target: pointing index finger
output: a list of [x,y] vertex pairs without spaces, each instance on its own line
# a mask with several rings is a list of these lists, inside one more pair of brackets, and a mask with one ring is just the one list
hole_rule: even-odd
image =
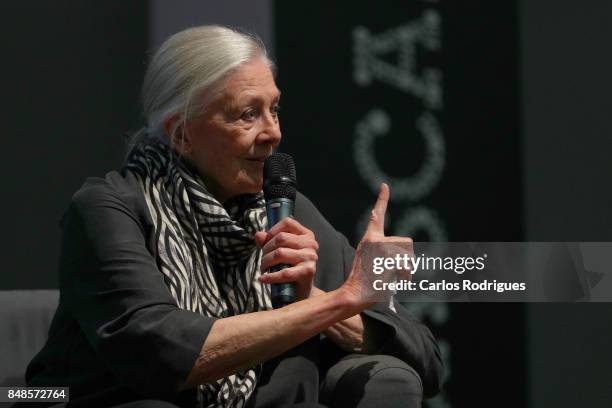
[[371,213],[371,214],[366,231],[366,233],[372,233],[379,234],[384,236],[384,225],[385,215],[389,199],[390,193],[388,185],[385,183],[381,183],[381,185],[377,200]]

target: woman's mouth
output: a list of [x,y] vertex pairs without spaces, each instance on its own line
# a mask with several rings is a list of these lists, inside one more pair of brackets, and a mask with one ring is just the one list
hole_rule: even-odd
[[255,166],[259,167],[263,167],[266,157],[260,157],[258,158],[249,158],[245,160]]

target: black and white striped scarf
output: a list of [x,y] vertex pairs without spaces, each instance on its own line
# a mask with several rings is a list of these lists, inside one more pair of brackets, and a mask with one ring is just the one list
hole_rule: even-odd
[[[167,144],[157,139],[146,139],[132,150],[124,168],[134,173],[140,183],[154,224],[158,266],[179,307],[207,316],[221,318],[251,312],[271,309],[269,288],[259,283],[261,251],[256,248],[254,241],[255,232],[265,230],[266,222],[265,204],[262,194],[240,196],[223,206],[208,192],[202,180],[191,166],[176,158],[175,154]],[[261,365],[243,372],[197,387],[201,407],[242,407],[255,389]]]

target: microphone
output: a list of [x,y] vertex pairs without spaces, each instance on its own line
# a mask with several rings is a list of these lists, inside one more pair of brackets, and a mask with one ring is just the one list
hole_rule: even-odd
[[[284,218],[293,216],[297,185],[294,161],[290,155],[282,153],[274,153],[265,159],[264,168],[264,176],[263,189],[266,205],[267,219],[268,223],[267,227],[269,231],[273,226]],[[294,285],[290,283],[271,284],[271,297],[272,305],[276,309],[294,302]],[[291,266],[284,264],[279,264],[270,268],[269,272],[276,272]]]

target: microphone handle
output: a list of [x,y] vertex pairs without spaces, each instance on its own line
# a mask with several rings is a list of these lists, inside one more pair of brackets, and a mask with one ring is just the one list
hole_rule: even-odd
[[[279,198],[277,199],[269,200],[266,205],[268,224],[268,230],[282,219],[293,216],[294,208],[294,201],[286,198]],[[294,302],[295,298],[295,291],[293,283],[283,283],[279,284],[271,284],[271,298],[272,304],[275,309],[279,308]],[[269,272],[276,272],[291,266],[284,264],[279,264],[270,268]]]
[[[294,302],[295,298],[294,290],[294,285],[291,283],[282,283],[278,284],[271,284],[271,300],[273,308],[276,309],[283,307]],[[270,268],[270,272],[276,272],[288,267],[291,265],[282,264],[274,266]]]

